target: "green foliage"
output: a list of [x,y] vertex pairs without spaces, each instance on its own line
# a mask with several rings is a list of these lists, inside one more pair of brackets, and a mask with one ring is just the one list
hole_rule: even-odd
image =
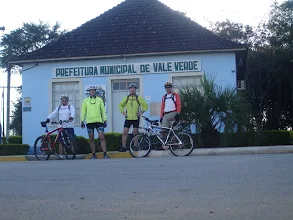
[[291,0],[287,0],[280,4],[276,2],[273,4],[272,9],[269,16],[270,16],[267,26],[270,32],[270,34],[268,37],[269,41],[272,45],[276,47],[280,47],[286,50],[293,50],[293,1]]
[[24,145],[20,144],[0,144],[0,156],[15,155],[26,155],[29,149],[29,145],[25,144]]
[[[285,145],[289,145],[293,144],[293,131],[285,131],[280,130],[276,131],[249,132],[234,132],[220,133],[220,143],[217,145],[212,145],[208,146],[204,144],[204,141],[202,136],[198,134],[193,135],[194,142],[195,148],[218,147],[234,147],[257,146],[264,146]],[[0,144],[0,155],[26,155],[30,147],[26,144],[18,144],[16,143],[21,142],[22,136],[11,136],[10,139],[14,144]],[[118,133],[106,133],[105,135],[107,147],[107,151],[118,151],[121,143],[122,134]],[[86,154],[91,153],[89,142],[89,139],[85,138],[81,136],[76,136],[77,150],[77,154]],[[99,139],[95,139],[96,146],[97,152],[101,152],[100,143]],[[155,137],[151,137],[154,142],[158,142]],[[56,136],[51,136],[52,142]],[[58,152],[58,143],[55,150]],[[159,148],[160,144],[158,146],[154,146],[155,148]]]
[[[0,63],[3,68],[7,68],[9,59],[8,54],[9,45],[11,45],[11,59],[14,60],[18,57],[27,53],[32,52],[39,49],[48,44],[56,40],[67,31],[60,31],[60,25],[58,22],[51,27],[48,23],[45,23],[39,20],[39,23],[23,23],[22,27],[18,28],[3,36],[0,42],[0,47],[3,48],[0,52]],[[12,112],[12,120],[9,128],[13,131],[14,135],[22,135],[22,100],[20,97],[14,104],[14,109]],[[12,66],[12,72],[19,72],[20,68],[16,66]],[[21,88],[19,92],[21,95]]]
[[208,148],[227,147],[240,147],[261,146],[265,146],[288,145],[292,145],[293,143],[293,132],[291,131],[285,131],[279,130],[277,131],[273,131],[251,132],[243,132],[225,133],[221,133],[220,136],[220,143],[216,146],[217,145],[208,146],[204,145],[202,137],[198,134],[194,135],[193,136],[195,147],[196,148],[203,148],[210,147]]
[[[19,98],[14,104],[14,110],[12,112],[12,119],[10,123],[10,128],[12,131],[14,135],[22,135],[22,98]],[[10,141],[9,143],[11,143]]]
[[[106,144],[107,146],[107,151],[117,151],[119,150],[122,136],[122,134],[118,133],[105,133]],[[90,142],[89,144],[89,139],[82,136],[76,136],[76,138],[75,138],[77,150],[76,149],[77,154],[86,154],[91,153]],[[95,139],[95,143],[97,152],[101,152],[102,151],[100,145],[100,141],[97,137],[97,139]],[[56,135],[52,135],[50,136],[52,143],[53,143],[56,137]],[[57,140],[57,146],[56,144],[55,149],[58,153],[59,145],[58,147],[58,142]]]
[[9,139],[9,144],[22,144],[22,136],[10,136]]
[[[119,144],[121,140],[122,136],[122,134],[118,133],[106,133],[105,136],[106,143],[107,147],[107,151],[118,151],[120,147]],[[96,139],[95,142],[98,150],[101,151],[102,151],[100,145],[100,139]]]
[[279,130],[280,131],[273,131],[251,132],[240,132],[227,134],[223,134],[220,146],[231,147],[253,146],[265,146],[284,145],[288,145],[292,144],[292,137],[291,139],[292,132]]
[[89,139],[87,139],[82,136],[77,136],[76,139],[77,154],[87,154],[91,152],[90,146],[89,143]]
[[250,115],[250,107],[245,96],[241,92],[237,92],[237,89],[232,87],[222,87],[215,82],[215,77],[209,77],[205,74],[201,80],[200,88],[192,84],[179,88],[179,92],[181,99],[182,106],[181,119],[184,121],[195,123],[200,131],[202,131],[207,128],[214,129],[224,126],[226,132],[234,130],[235,126],[241,127],[246,126]]
[[211,24],[211,30],[216,33],[220,36],[235,42],[246,44],[251,46],[253,43],[253,38],[255,34],[253,29],[252,26],[248,25],[244,25],[240,23],[236,23],[229,21],[231,20],[227,20],[222,22],[217,22],[213,24]]
[[23,23],[22,27],[18,28],[3,36],[0,45],[3,49],[1,50],[0,55],[2,61],[1,63],[2,67],[6,67],[8,59],[8,55],[9,41],[12,49],[11,59],[16,59],[17,57],[36,50],[41,48],[57,39],[66,32],[60,30],[60,25],[57,21],[52,27],[47,23],[42,22],[44,21],[39,21],[39,23]]
[[245,78],[247,86],[247,92],[252,108],[252,118],[256,130],[271,130],[286,129],[293,126],[293,44],[293,0],[287,0],[281,3],[275,2],[272,6],[271,10],[268,15],[268,20],[260,23],[257,28],[252,29],[246,25],[230,22],[232,21],[217,22],[210,28],[218,35],[235,42],[247,43],[250,47],[247,57]]

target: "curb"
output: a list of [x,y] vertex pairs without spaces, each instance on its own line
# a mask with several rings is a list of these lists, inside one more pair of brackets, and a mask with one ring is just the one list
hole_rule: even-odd
[[15,161],[13,162],[20,161],[28,161],[26,157],[27,156],[20,156],[16,155],[14,156],[0,156],[0,162],[6,162]]
[[[286,145],[282,146],[264,146],[242,147],[216,148],[206,148],[194,149],[190,156],[199,156],[222,155],[238,155],[261,154],[280,154],[293,153],[293,145]],[[36,157],[33,155],[25,155],[23,156],[17,155],[13,156],[0,156],[0,162],[11,161],[37,161]],[[174,157],[170,150],[164,150],[156,151],[152,150],[148,156],[149,157]],[[123,152],[114,151],[110,152],[107,152],[110,158],[133,158],[129,152]],[[93,156],[90,152],[89,154],[84,154],[76,155],[77,159],[89,159]],[[97,153],[96,155],[98,159],[103,159],[103,153]],[[56,155],[51,155],[49,160],[57,160]]]
[[293,145],[286,145],[282,146],[260,146],[244,147],[240,147],[220,148],[212,148],[198,149],[194,149],[191,155],[196,156],[217,155],[238,155],[259,154],[276,154],[293,153]]
[[[111,158],[133,158],[131,154],[128,152],[122,152],[115,151],[111,152],[107,152],[107,155]],[[96,153],[96,157],[99,159],[102,159],[103,157],[103,153]],[[90,154],[88,154],[82,159],[90,159],[92,156],[91,152]]]

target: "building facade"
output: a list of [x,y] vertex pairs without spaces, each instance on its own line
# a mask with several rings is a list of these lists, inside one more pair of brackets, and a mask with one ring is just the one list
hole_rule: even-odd
[[154,119],[159,119],[160,101],[165,92],[164,83],[171,80],[176,88],[190,83],[200,86],[200,80],[204,73],[216,75],[216,82],[224,86],[236,86],[238,81],[243,79],[246,49],[243,45],[237,44],[217,36],[177,12],[172,10],[156,0],[126,0],[117,6],[65,35],[58,40],[39,50],[19,58],[13,62],[29,70],[22,72],[23,120],[23,142],[32,146],[36,137],[44,133],[44,129],[40,125],[40,121],[44,120],[60,103],[60,95],[67,92],[70,98],[69,102],[76,108],[75,127],[76,134],[87,137],[86,129],[80,129],[80,113],[82,101],[87,95],[86,88],[90,85],[95,85],[99,87],[99,94],[105,102],[108,120],[108,126],[105,132],[123,132],[124,117],[119,111],[118,105],[122,98],[128,94],[128,85],[134,81],[138,86],[137,93],[148,101],[149,109],[144,115]]

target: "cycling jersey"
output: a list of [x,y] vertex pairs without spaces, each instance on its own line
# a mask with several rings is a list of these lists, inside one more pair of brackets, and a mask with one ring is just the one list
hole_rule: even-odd
[[103,123],[108,120],[107,119],[106,112],[103,100],[99,97],[96,97],[94,98],[89,97],[85,99],[84,100],[82,104],[81,115],[81,122],[86,121],[86,123],[94,123],[98,122]]
[[[62,106],[58,106],[47,118],[51,120],[57,117],[60,119],[58,120],[69,120],[70,117],[75,118],[75,108],[71,105],[60,105]],[[63,126],[65,128],[74,128],[74,122],[72,121],[73,122],[64,123]],[[60,125],[59,126],[60,128]]]
[[130,120],[137,120],[138,118],[137,114],[139,111],[140,106],[141,106],[141,110],[144,112],[148,110],[148,104],[141,96],[137,96],[136,98],[136,95],[132,96],[131,95],[129,96],[125,96],[119,104],[119,109],[121,113],[123,113],[125,108],[126,108],[127,118],[125,119]]
[[[179,113],[181,112],[181,102],[180,97],[178,93],[171,93],[169,94],[165,94],[162,98],[161,110],[160,115],[161,119],[163,117],[165,113],[171,112],[175,111]],[[172,97],[173,94],[174,97]],[[174,101],[173,99],[174,98]]]

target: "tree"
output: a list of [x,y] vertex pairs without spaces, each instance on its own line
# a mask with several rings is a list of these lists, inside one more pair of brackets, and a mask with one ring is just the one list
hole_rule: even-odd
[[0,46],[4,48],[0,51],[1,63],[2,67],[5,68],[7,64],[8,59],[8,55],[9,43],[11,43],[11,47],[12,51],[11,56],[12,59],[30,52],[37,50],[50,43],[58,39],[62,35],[67,32],[65,30],[61,31],[60,29],[60,25],[57,21],[52,27],[47,23],[42,22],[44,21],[39,21],[39,23],[23,23],[23,26],[12,31],[8,34],[5,34],[2,39]]
[[292,118],[293,110],[293,62],[292,64],[293,56],[293,0],[288,0],[280,4],[276,2],[272,5],[268,20],[259,24],[257,28],[253,30],[251,27],[229,21],[217,22],[212,25],[212,30],[218,35],[236,42],[244,43],[250,45],[247,58],[247,62],[245,78],[247,83],[247,90],[253,110],[253,119],[258,129],[285,129],[292,126],[293,122]]
[[255,33],[251,25],[244,25],[240,23],[236,23],[229,21],[231,20],[225,20],[227,21],[213,23],[210,25],[213,32],[222,37],[232,41],[245,44],[249,46],[253,45],[253,38],[255,37]]
[[[22,98],[20,97],[14,104],[14,110],[12,112],[12,119],[10,124],[10,128],[12,131],[14,135],[22,135]],[[21,88],[18,89],[19,94],[21,94]]]
[[267,24],[267,27],[270,31],[270,35],[268,36],[270,44],[275,47],[281,48],[292,52],[293,50],[293,0],[287,0],[280,4],[276,2],[273,3],[272,9],[270,12],[270,16],[269,20]]
[[180,116],[183,121],[196,124],[197,130],[201,132],[201,136],[204,146],[209,147],[219,146],[220,140],[219,130],[223,128],[225,132],[231,132],[236,130],[234,129],[242,130],[244,129],[249,130],[249,118],[251,117],[250,106],[247,99],[243,93],[238,93],[236,87],[223,87],[216,84],[215,77],[209,77],[205,74],[201,80],[201,87],[197,89],[197,86],[192,84],[179,88],[179,92],[182,105],[182,110]]
[[[3,48],[0,52],[0,62],[2,67],[6,69],[8,61],[8,55],[9,43],[11,46],[11,58],[14,59],[20,56],[33,51],[37,50],[50,43],[52,43],[56,40],[62,35],[66,33],[66,30],[60,30],[60,25],[57,21],[52,27],[47,23],[40,21],[37,23],[23,23],[22,27],[18,28],[3,36],[0,45]],[[20,97],[14,105],[14,109],[12,113],[12,120],[10,128],[11,128],[14,134],[21,135],[22,133],[22,100]],[[11,70],[19,73],[19,67],[13,66]],[[18,91],[21,93],[21,90]]]

